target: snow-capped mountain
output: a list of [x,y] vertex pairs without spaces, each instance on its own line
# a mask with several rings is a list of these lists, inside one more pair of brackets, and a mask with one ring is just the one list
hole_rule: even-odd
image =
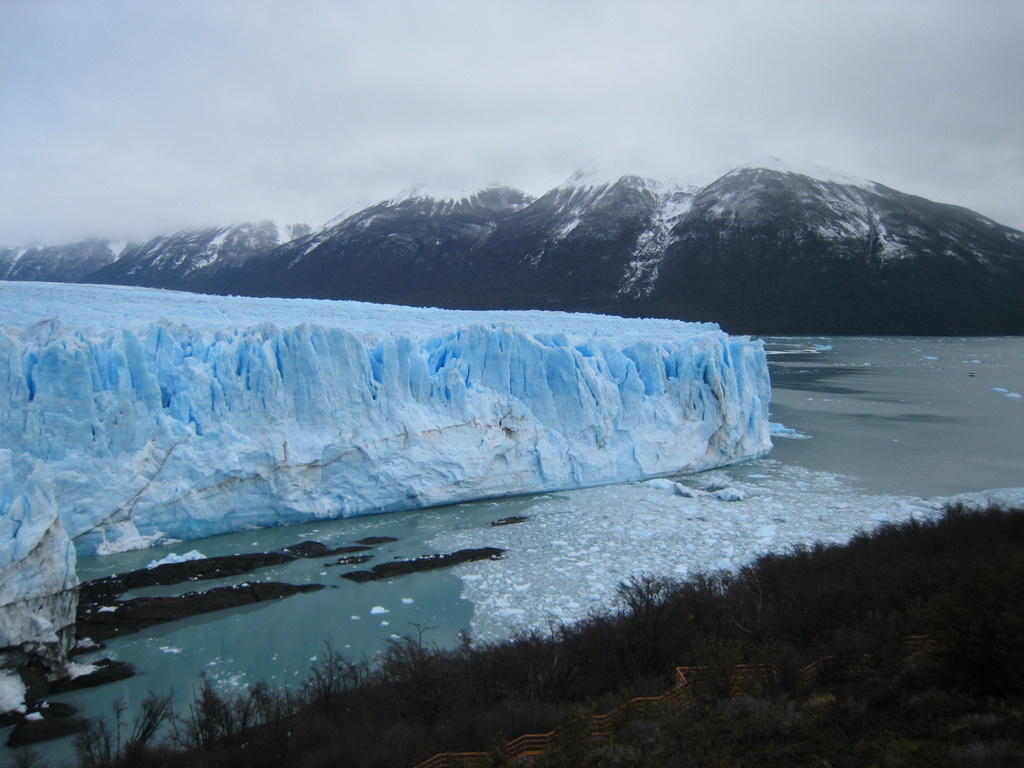
[[74,243],[57,246],[25,246],[9,249],[0,249],[0,280],[38,280],[68,282],[77,282],[116,260],[126,244],[99,239],[90,239]]
[[762,168],[742,168],[723,176],[696,194],[689,212],[672,228],[672,240],[661,263],[659,278],[645,305],[659,313],[683,306],[700,316],[721,317],[728,326],[765,328],[768,332],[891,333],[950,334],[1021,333],[1024,329],[1024,233],[1002,226],[972,211],[908,195],[875,183],[813,178],[803,174]]
[[307,224],[284,225],[269,221],[191,230],[155,237],[141,244],[95,239],[55,246],[25,246],[0,250],[0,280],[104,283],[182,289],[198,286],[200,290],[223,268],[242,266],[248,259],[310,232]]
[[184,290],[201,289],[222,270],[243,267],[253,257],[308,233],[311,229],[305,224],[283,225],[268,221],[187,231],[154,238],[140,245],[126,246],[117,259],[95,270],[80,282],[86,282],[158,287]]
[[[415,189],[337,219],[289,242],[253,239],[244,256],[223,257],[215,246],[224,229],[158,239],[126,250],[115,261],[70,279],[258,296],[334,298],[454,308],[491,309],[540,308],[713,321],[736,333],[1024,334],[1024,234],[961,207],[937,203],[839,172],[811,166],[792,166],[773,161],[738,168],[702,187],[632,175],[578,174],[537,198],[504,186],[458,192]],[[50,276],[13,271],[7,279],[57,279]]]
[[631,175],[613,179],[577,175],[539,198],[536,202],[503,221],[479,248],[480,254],[467,278],[467,301],[475,296],[486,302],[501,294],[507,306],[610,309],[608,300],[615,301],[624,288],[644,293],[658,270],[652,263],[662,258],[670,226],[690,204],[694,190]]
[[632,176],[604,180],[578,174],[536,199],[516,189],[492,187],[459,199],[434,197],[414,191],[369,207],[306,237],[263,255],[245,269],[224,271],[210,288],[216,292],[299,297],[342,298],[458,308],[547,308],[582,309],[616,294],[622,282],[637,283],[635,261],[647,259],[666,239],[669,224],[687,207],[694,191]]
[[578,174],[536,199],[506,191],[506,205],[479,206],[466,199],[460,208],[429,197],[408,197],[373,206],[309,237],[258,257],[259,269],[227,269],[205,290],[256,295],[311,296],[463,308],[543,308],[716,321],[729,331],[763,333],[880,333],[953,334],[1024,333],[1024,234],[962,208],[936,203],[840,172],[772,163],[733,170],[700,189],[669,180]]
[[[426,305],[437,305],[430,297],[443,295],[462,272],[471,266],[479,245],[504,219],[530,205],[532,198],[521,191],[505,187],[491,187],[461,196],[434,196],[416,188],[332,222],[321,229],[259,256],[244,267],[226,269],[203,288],[212,292],[318,298],[358,298],[362,300],[411,304],[410,296],[422,297]],[[272,289],[266,282],[269,274],[276,283]]]

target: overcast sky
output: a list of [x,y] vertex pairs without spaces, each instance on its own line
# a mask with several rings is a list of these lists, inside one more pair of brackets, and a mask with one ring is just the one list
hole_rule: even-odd
[[1024,3],[1016,0],[818,0],[814,2],[574,1],[411,0],[359,2],[184,0],[0,0],[0,245],[64,242],[90,235],[134,240],[185,228],[268,218],[318,225],[346,210],[393,195],[414,184],[464,188],[502,182],[538,195],[584,166],[673,175],[686,182],[705,183],[734,167],[771,156],[835,168],[931,199],[967,206],[1010,226],[1024,229]]

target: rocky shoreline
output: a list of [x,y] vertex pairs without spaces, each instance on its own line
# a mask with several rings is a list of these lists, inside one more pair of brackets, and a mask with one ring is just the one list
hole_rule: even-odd
[[79,614],[77,625],[78,636],[85,636],[95,641],[101,641],[138,631],[152,626],[209,612],[227,609],[324,589],[322,584],[295,585],[279,582],[249,582],[237,585],[220,587],[200,592],[189,592],[180,596],[137,598],[125,601],[115,601],[114,605],[102,607]]
[[458,564],[488,559],[493,560],[501,559],[506,550],[490,547],[474,549],[464,549],[453,553],[429,555],[409,560],[402,560],[379,564],[368,570],[350,572],[342,575],[343,578],[359,583],[395,577],[423,571],[453,566]]
[[[397,541],[394,537],[366,537],[353,544],[332,548],[318,541],[305,541],[274,551],[200,558],[161,564],[87,581],[79,585],[75,628],[78,644],[71,653],[72,657],[103,649],[103,642],[151,627],[205,613],[322,590],[327,584],[293,584],[277,581],[253,581],[171,596],[121,598],[132,590],[244,576],[259,570],[303,559],[338,557],[326,567],[360,565],[372,559],[374,547]],[[135,675],[135,670],[129,664],[105,658],[89,666],[70,664],[75,673],[53,680],[36,664],[17,670],[25,690],[23,707],[0,714],[0,728],[14,726],[7,739],[7,747],[20,747],[80,733],[88,724],[71,705],[46,701],[53,695],[82,688],[99,686]],[[486,559],[500,559],[505,550],[489,547],[381,563],[368,570],[357,570],[342,574],[341,578],[360,583]],[[506,524],[520,520],[502,520],[494,524]]]

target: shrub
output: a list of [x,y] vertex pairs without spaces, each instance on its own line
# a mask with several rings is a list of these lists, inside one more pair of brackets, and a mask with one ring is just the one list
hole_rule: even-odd
[[1024,693],[1024,657],[1021,653],[1021,640],[1024,636],[1024,557],[1003,568],[991,568],[965,578],[954,591],[937,596],[932,602],[932,636],[937,645],[942,671],[949,682],[974,693],[999,695]]

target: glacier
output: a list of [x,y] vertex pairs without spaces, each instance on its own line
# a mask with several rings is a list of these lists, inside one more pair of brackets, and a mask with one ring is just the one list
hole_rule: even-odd
[[63,673],[66,654],[74,642],[74,626],[77,604],[76,553],[58,515],[53,483],[43,462],[31,458],[24,454],[16,456],[10,448],[0,448],[0,678],[4,666],[19,666],[30,660],[39,662],[49,675],[58,676]]
[[[0,283],[0,575],[5,586],[0,612],[0,647],[26,640],[25,627],[37,618],[35,637],[62,632],[77,554],[100,554],[260,527],[434,506],[495,496],[580,488],[699,471],[761,456],[770,450],[768,369],[761,341],[727,335],[711,324],[548,312],[481,312],[426,309],[336,301],[218,297],[145,289],[38,283]],[[52,559],[41,567],[31,557]]]

